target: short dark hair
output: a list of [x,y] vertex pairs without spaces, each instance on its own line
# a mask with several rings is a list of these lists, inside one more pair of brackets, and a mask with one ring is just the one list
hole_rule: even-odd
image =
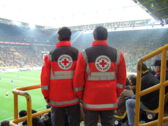
[[155,60],[153,66],[161,66],[161,60]]
[[71,38],[71,30],[67,27],[63,27],[59,29],[58,34],[59,35],[58,38],[60,41],[69,41]]
[[33,109],[32,110],[32,114],[35,113],[37,113],[37,111]]
[[10,124],[10,122],[6,120],[4,121],[2,121],[0,125],[1,126],[9,126]]
[[131,80],[133,85],[136,85],[136,80],[137,76],[133,74],[132,74],[128,76],[129,80]]
[[108,34],[107,29],[101,26],[100,26],[96,28],[93,33],[95,41],[96,40],[107,40]]
[[23,110],[22,109],[19,113],[19,117],[23,117],[27,115],[27,111]]

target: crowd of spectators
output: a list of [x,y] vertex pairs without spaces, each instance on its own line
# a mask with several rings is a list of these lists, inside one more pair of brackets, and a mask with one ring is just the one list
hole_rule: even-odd
[[[35,117],[32,118],[32,125],[35,126],[52,126],[51,123],[51,113],[49,112],[50,113],[46,113],[42,115]],[[25,110],[21,110],[19,113],[19,117],[21,118],[27,116],[27,111]],[[1,122],[0,125],[1,126],[10,126],[10,122],[7,120],[5,120]],[[27,120],[24,121],[19,123],[18,122],[18,126],[27,126]],[[32,110],[32,114],[37,113],[37,111],[36,110]],[[48,108],[51,106],[47,105],[47,109]]]
[[[168,39],[166,35],[167,32],[168,34],[168,30],[164,29],[151,29],[149,30],[141,30],[131,31],[127,31],[111,32],[109,35],[109,41],[111,42],[110,45],[117,48],[122,51],[124,52],[127,66],[127,71],[130,72],[136,72],[136,65],[139,59],[156,49],[166,44],[167,44]],[[158,56],[146,62],[147,66],[151,66],[155,59],[159,59],[160,57],[160,55],[158,55]]]
[[0,68],[15,68],[32,67],[37,67],[42,65],[43,61],[43,55],[48,52],[46,48],[45,47],[41,48],[43,47],[36,47],[36,48],[29,46],[0,46]]
[[[47,45],[53,45],[53,47],[57,41],[58,43],[57,37],[56,30],[42,30],[37,28],[33,30],[29,29],[25,27],[21,28],[15,25],[0,24],[1,27],[0,32],[0,41],[15,42],[31,43],[31,45],[27,46],[18,46],[16,45],[4,46],[0,43],[0,67],[9,67],[13,66],[14,67],[37,66],[41,66],[43,62],[42,59],[43,51],[51,51],[52,48],[47,48],[47,50],[44,46]],[[122,51],[124,52],[127,66],[127,71],[130,72],[136,72],[136,65],[139,59],[157,48],[162,46],[167,43],[168,39],[167,37],[168,31],[168,29],[148,29],[146,30],[141,30],[119,31],[115,31],[109,32],[108,41],[111,46],[117,48]],[[80,31],[73,31],[72,36],[72,45],[80,50],[80,51],[88,47],[90,47],[93,40],[92,37],[92,33],[88,32]],[[152,59],[146,63],[149,67],[153,61],[156,59]],[[43,47],[42,46],[38,46],[38,44],[44,44]]]

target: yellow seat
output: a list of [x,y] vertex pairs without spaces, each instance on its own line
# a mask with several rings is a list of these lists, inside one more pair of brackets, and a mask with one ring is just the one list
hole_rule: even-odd
[[158,110],[158,108],[154,110],[146,109],[144,111],[152,113],[158,113],[159,108]]
[[120,119],[124,119],[126,116],[126,111],[122,116],[114,115],[114,117]]

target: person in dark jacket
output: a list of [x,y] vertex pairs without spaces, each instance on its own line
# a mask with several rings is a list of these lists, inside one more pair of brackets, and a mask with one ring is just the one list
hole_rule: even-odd
[[[160,77],[161,67],[161,60],[155,60],[154,64],[156,75],[155,73],[155,77],[157,77],[160,81]],[[168,59],[166,62],[166,80],[168,80]]]
[[127,99],[133,97],[134,95],[134,93],[132,89],[132,82],[131,84],[127,78],[126,83],[126,84],[125,88],[122,93],[121,93],[119,98],[118,99],[118,109],[117,109],[113,112],[115,112],[115,115],[122,116],[126,111],[125,103]]
[[[154,64],[156,75],[155,73],[155,77],[159,79],[160,80],[161,64],[161,60],[155,60]],[[166,62],[166,80],[168,80],[168,59]],[[167,85],[165,92],[166,93],[168,93],[168,87]]]
[[136,88],[136,75],[132,74],[128,76],[128,79],[130,84],[129,88],[130,86],[130,89],[132,89],[134,94],[136,94],[136,90],[135,92]]
[[155,60],[154,65],[153,63],[154,68],[154,72],[155,72],[154,76],[160,80],[160,76],[161,64],[161,60]]
[[[145,109],[149,109],[153,110],[157,108],[158,107],[159,99],[159,90],[158,90],[156,91],[155,91],[141,97],[141,104],[140,108],[144,110]],[[157,84],[159,84],[159,80],[150,72],[145,64],[143,64],[142,67],[142,71],[141,86],[141,90],[144,90],[153,86]],[[126,102],[126,106],[128,121],[129,126],[133,126],[134,124],[135,107],[135,105],[136,99],[128,99]]]
[[[143,64],[142,69],[143,73],[142,75],[141,86],[141,90],[144,90],[157,84],[159,84],[159,80],[149,71],[145,64]],[[158,107],[159,95],[159,90],[152,92],[141,97],[141,102],[149,109],[153,110],[157,108]]]

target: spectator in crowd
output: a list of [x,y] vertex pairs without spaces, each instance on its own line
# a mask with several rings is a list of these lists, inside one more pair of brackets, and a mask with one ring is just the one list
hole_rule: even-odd
[[71,36],[71,32],[69,28],[65,27],[62,28],[58,30],[58,39],[61,41],[55,45],[57,48],[52,51],[49,55],[44,58],[44,63],[41,74],[41,84],[42,92],[46,101],[51,107],[51,116],[52,126],[65,126],[65,121],[67,117],[69,125],[70,126],[79,126],[80,124],[80,110],[79,99],[74,95],[73,86],[73,76],[76,65],[77,58],[78,54],[78,50],[75,48],[71,47],[71,43],[70,40]]
[[132,89],[134,94],[136,93],[136,75],[132,74],[128,76],[129,84],[130,82],[129,88]]
[[[156,71],[155,77],[156,77],[160,80],[161,64],[161,60],[155,60],[154,64],[155,68],[155,73]],[[168,80],[168,59],[166,62],[166,78],[164,79]],[[168,87],[166,87],[165,93],[168,93]]]
[[[19,116],[20,118],[26,116],[27,115],[27,111],[23,110],[19,111]],[[27,125],[27,121],[26,120],[17,124],[20,126]]]
[[125,89],[123,91],[120,95],[118,102],[118,108],[115,112],[115,115],[122,116],[126,111],[125,102],[128,98],[132,98],[134,95],[134,93],[132,89],[132,85],[130,83],[128,79],[127,78]]
[[10,126],[10,122],[6,120],[4,121],[2,121],[0,126]]
[[[40,118],[41,117],[34,117],[33,116],[32,121],[33,126],[45,126],[43,122]],[[23,110],[22,109],[19,113],[19,117],[22,117],[27,116],[27,111]],[[18,124],[20,126],[27,126],[27,120],[24,121]],[[36,110],[32,110],[32,114],[38,112]]]
[[161,60],[155,60],[154,65],[153,63],[155,73],[155,77],[159,80],[160,80],[160,76],[161,64]]
[[82,99],[82,103],[85,109],[86,109],[85,116],[85,126],[97,126],[98,118],[99,115],[100,117],[102,126],[111,126],[112,124],[114,110],[117,109],[117,100],[124,88],[123,88],[126,82],[126,69],[125,62],[123,54],[116,49],[109,46],[107,41],[108,33],[106,28],[100,26],[95,29],[93,33],[94,39],[95,40],[92,44],[92,47],[86,49],[86,50],[79,54],[74,80],[74,89],[78,98]]
[[22,109],[19,113],[19,117],[23,117],[27,115],[27,111],[23,110]]
[[[141,103],[140,108],[143,109],[147,109],[147,108],[151,110],[153,110],[157,108],[158,107],[159,97],[159,90],[152,92],[141,97]],[[145,64],[143,64],[142,67],[142,71],[141,86],[141,90],[143,90],[153,86],[157,84],[159,84],[159,80],[150,72]],[[133,126],[134,124],[135,107],[135,101],[137,100],[133,99],[128,99],[126,102],[126,106],[128,121],[129,126]]]

